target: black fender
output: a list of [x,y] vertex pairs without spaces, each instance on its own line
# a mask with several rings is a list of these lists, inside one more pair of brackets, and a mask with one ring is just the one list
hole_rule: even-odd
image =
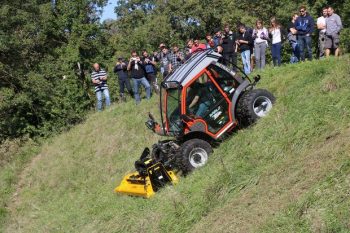
[[233,121],[235,121],[237,120],[235,114],[236,110],[237,102],[239,98],[242,93],[243,92],[249,87],[253,87],[249,81],[248,80],[244,80],[235,91],[233,97],[232,95],[231,104],[231,113]]

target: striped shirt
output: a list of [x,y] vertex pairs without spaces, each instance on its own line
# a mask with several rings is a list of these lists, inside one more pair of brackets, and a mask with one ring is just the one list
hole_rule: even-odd
[[107,80],[102,80],[99,78],[107,77],[107,73],[102,69],[98,70],[100,71],[93,71],[91,74],[91,79],[94,80],[100,80],[100,83],[98,84],[94,84],[95,88],[95,92],[101,91],[107,89],[108,89],[107,82]]

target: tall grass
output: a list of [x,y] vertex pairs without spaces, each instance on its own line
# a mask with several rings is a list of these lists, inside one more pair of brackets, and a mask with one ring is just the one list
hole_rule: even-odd
[[3,226],[4,232],[255,232],[286,232],[345,231],[349,230],[347,210],[350,206],[348,195],[349,177],[348,136],[350,124],[349,57],[310,62],[264,70],[259,87],[271,90],[277,98],[277,102],[271,114],[249,129],[241,130],[215,150],[207,166],[194,172],[185,178],[181,177],[179,185],[163,188],[152,200],[116,195],[112,191],[126,173],[133,170],[133,163],[139,156],[145,146],[150,146],[160,139],[145,128],[144,123],[148,111],[157,112],[158,100],[144,101],[138,107],[132,102],[116,105],[104,112],[91,114],[85,123],[74,128],[42,146],[41,151],[22,173],[17,192],[7,203],[9,213]]

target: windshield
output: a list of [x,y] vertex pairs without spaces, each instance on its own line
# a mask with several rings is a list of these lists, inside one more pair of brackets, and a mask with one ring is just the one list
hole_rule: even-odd
[[173,89],[168,89],[167,92],[167,103],[166,107],[167,126],[169,130],[169,133],[173,133],[176,134],[180,132],[182,128],[182,125],[180,117],[179,98],[181,98],[179,95],[179,89],[175,88]]

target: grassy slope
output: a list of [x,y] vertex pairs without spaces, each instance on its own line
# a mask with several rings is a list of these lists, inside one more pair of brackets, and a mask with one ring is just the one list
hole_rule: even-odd
[[144,148],[159,139],[146,130],[143,124],[148,109],[156,110],[157,104],[155,99],[136,107],[131,103],[116,106],[102,113],[92,114],[86,122],[59,136],[42,147],[41,151],[22,173],[16,192],[8,203],[9,215],[3,227],[4,232],[207,232],[350,232],[349,217],[350,197],[350,144],[348,139],[350,135],[350,104],[349,85],[350,61],[348,56],[339,60],[335,59],[265,70],[260,86],[270,90],[277,96],[277,104],[269,116],[250,129],[240,131],[216,149],[207,166],[182,179],[179,185],[165,188],[150,200],[117,195],[112,192],[125,173],[133,169],[133,163]]

